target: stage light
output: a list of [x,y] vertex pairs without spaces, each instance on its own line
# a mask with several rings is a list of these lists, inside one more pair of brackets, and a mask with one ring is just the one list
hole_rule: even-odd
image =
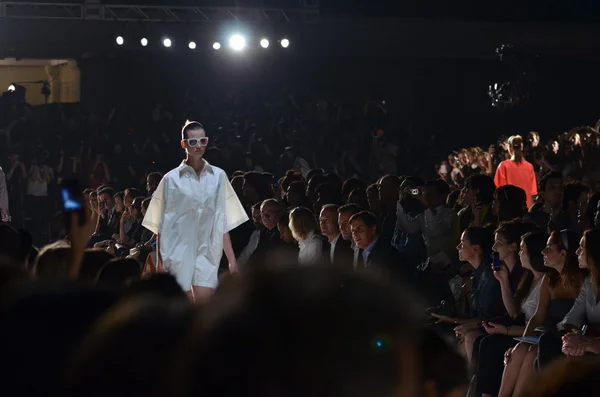
[[116,39],[116,44],[120,46],[124,44],[124,38],[122,36],[118,36]]
[[261,47],[266,49],[267,48],[269,47],[269,43],[270,44],[268,39],[264,38],[262,39],[261,39],[260,43]]
[[290,43],[289,40],[284,38],[285,39],[282,39],[280,43],[283,48],[288,48]]
[[244,49],[246,45],[246,41],[244,37],[238,34],[234,34],[230,39],[229,43],[231,48],[236,51],[240,51]]
[[11,84],[10,86],[9,84],[8,91],[12,92],[16,91],[16,88],[14,84]]
[[145,38],[142,38],[140,42],[143,47],[146,47],[148,45],[148,41],[147,38],[143,37]]
[[218,50],[221,48],[221,44],[219,42],[215,42],[213,45],[213,49]]
[[194,41],[190,41],[188,44],[189,49],[193,50],[196,49],[196,43]]
[[163,43],[164,47],[169,48],[171,47],[172,43],[170,39],[169,38],[165,38],[163,41]]

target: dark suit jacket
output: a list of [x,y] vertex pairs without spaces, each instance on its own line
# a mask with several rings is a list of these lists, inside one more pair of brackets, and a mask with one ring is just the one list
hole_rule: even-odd
[[286,244],[281,239],[280,234],[277,228],[275,228],[272,230],[263,229],[261,232],[258,245],[257,247],[249,259],[248,264],[252,267],[261,266],[265,265],[269,252],[275,251],[281,248],[285,248]]
[[392,246],[390,242],[380,237],[375,244],[367,258],[365,269],[367,271],[379,273],[385,277],[388,277],[394,281],[409,282],[413,277],[412,272],[403,254]]
[[354,252],[351,247],[351,241],[343,239],[341,235],[340,235],[334,249],[333,258],[333,262],[331,261],[329,248],[326,252],[326,262],[338,267],[353,270],[353,264]]

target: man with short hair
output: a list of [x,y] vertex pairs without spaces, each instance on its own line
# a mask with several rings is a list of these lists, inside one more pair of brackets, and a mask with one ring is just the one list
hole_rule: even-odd
[[353,252],[352,250],[350,241],[344,239],[341,235],[338,223],[338,206],[334,204],[327,204],[322,207],[319,218],[319,222],[322,235],[327,238],[330,247],[328,255],[328,258],[331,264],[344,267],[350,267],[352,263]]
[[191,298],[198,302],[207,300],[217,286],[219,265],[224,250],[229,263],[229,271],[237,272],[237,264],[229,233],[233,229],[247,221],[248,217],[223,170],[210,164],[203,158],[209,140],[201,123],[187,121],[182,130],[181,146],[185,149],[186,157],[180,166],[167,173],[157,186],[142,224],[147,228],[157,234],[157,269],[168,271],[174,275],[178,282]]
[[362,255],[364,263],[364,268],[368,271],[373,271],[388,277],[396,281],[407,281],[411,276],[412,272],[407,266],[404,258],[401,253],[394,248],[388,241],[380,238],[377,227],[377,218],[373,213],[366,211],[362,211],[350,217],[350,224],[352,237],[357,247],[363,250]]
[[285,212],[285,207],[281,201],[274,199],[266,199],[261,205],[260,210],[262,223],[264,228],[261,232],[258,244],[249,260],[249,266],[252,267],[265,265],[269,252],[277,249],[282,243],[277,226],[280,218]]
[[362,260],[361,251],[355,244],[352,238],[350,225],[349,221],[352,216],[357,213],[361,212],[363,209],[359,206],[355,204],[347,204],[342,206],[338,210],[338,224],[341,236],[345,241],[349,241],[351,244],[351,248],[353,252],[353,268],[356,269],[359,265],[362,266]]

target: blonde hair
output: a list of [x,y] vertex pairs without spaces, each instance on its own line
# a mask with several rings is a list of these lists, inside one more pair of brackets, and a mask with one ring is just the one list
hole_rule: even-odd
[[311,233],[319,233],[320,231],[315,215],[306,207],[297,207],[291,211],[290,216],[289,227],[292,233],[292,236],[298,241],[303,241]]
[[509,152],[511,155],[511,160],[519,163],[523,161],[523,138],[519,135],[516,135],[509,137],[508,142],[509,148]]

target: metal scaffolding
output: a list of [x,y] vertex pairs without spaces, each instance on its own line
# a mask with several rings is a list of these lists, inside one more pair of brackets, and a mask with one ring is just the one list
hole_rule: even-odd
[[301,7],[291,9],[269,8],[219,7],[152,6],[136,5],[107,5],[88,0],[85,4],[60,3],[22,2],[4,2],[0,0],[0,18],[23,19],[93,20],[127,22],[166,22],[207,23],[229,21],[236,21],[250,23],[296,23],[301,24],[317,22],[319,15],[318,0],[304,0]]

